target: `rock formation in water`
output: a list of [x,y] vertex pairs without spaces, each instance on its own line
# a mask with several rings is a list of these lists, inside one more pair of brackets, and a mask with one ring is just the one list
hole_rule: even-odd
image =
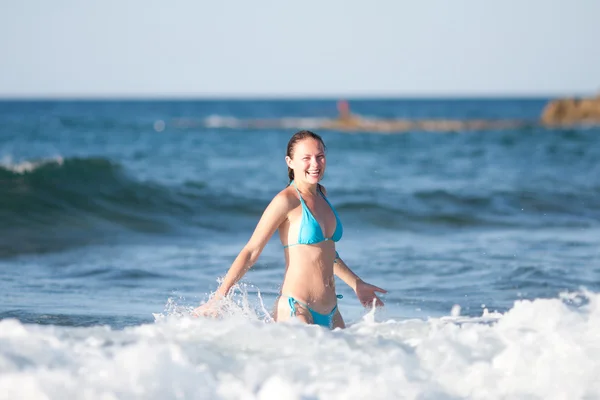
[[[557,127],[565,127],[584,124],[600,126],[600,95],[594,98],[576,99],[567,98],[550,100],[544,109],[540,117],[533,119],[403,119],[383,119],[365,117],[351,112],[348,102],[344,100],[340,100],[337,105],[339,117],[323,119],[319,118],[309,122],[309,129],[320,129],[348,132],[357,132],[399,133],[420,131],[441,132],[455,132],[518,129],[541,126],[550,128]],[[203,120],[198,120],[187,118],[179,118],[172,121],[173,126],[184,128],[191,128],[198,125],[214,128],[249,129],[307,129],[307,120],[303,118],[243,119],[213,116]]]
[[571,98],[557,99],[549,102],[542,113],[541,122],[546,125],[563,125],[586,124],[600,124],[600,95],[593,98],[585,98],[581,99]]

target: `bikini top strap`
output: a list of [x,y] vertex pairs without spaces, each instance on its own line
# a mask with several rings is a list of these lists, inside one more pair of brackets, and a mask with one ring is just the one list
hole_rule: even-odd
[[296,185],[294,180],[291,180],[293,181],[289,184],[292,184],[293,185],[297,193],[302,204],[304,204],[304,201]]
[[333,206],[332,205],[324,193],[323,193],[321,189],[319,187],[319,191],[323,199],[325,199],[325,200],[329,205],[333,210]]

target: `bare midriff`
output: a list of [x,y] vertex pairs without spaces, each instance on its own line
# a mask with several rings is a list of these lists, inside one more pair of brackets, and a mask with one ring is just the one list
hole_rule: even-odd
[[333,266],[336,255],[334,242],[328,241],[319,243],[307,245],[303,244],[290,247],[285,250],[286,266],[284,279],[281,291],[283,295],[290,296],[307,303],[312,309],[320,313],[328,313],[337,303]]

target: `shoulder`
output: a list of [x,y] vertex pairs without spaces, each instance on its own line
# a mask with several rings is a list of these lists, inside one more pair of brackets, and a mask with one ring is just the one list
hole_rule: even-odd
[[298,206],[299,200],[295,192],[288,186],[275,195],[271,201],[269,207],[272,207],[286,213],[292,209]]

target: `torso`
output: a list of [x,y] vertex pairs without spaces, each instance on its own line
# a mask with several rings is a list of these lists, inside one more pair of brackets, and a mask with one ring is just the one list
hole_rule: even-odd
[[[337,303],[333,270],[335,255],[335,244],[332,240],[328,240],[313,244],[296,244],[301,223],[303,210],[300,200],[294,187],[288,186],[286,196],[292,196],[292,205],[286,219],[278,229],[282,245],[295,244],[285,249],[286,267],[284,280],[281,290],[281,294],[292,295],[306,302],[314,309],[319,312],[327,313]],[[331,238],[336,229],[337,222],[334,212],[323,196],[317,194],[316,196],[306,195],[302,197],[306,205],[319,224],[325,237]]]

